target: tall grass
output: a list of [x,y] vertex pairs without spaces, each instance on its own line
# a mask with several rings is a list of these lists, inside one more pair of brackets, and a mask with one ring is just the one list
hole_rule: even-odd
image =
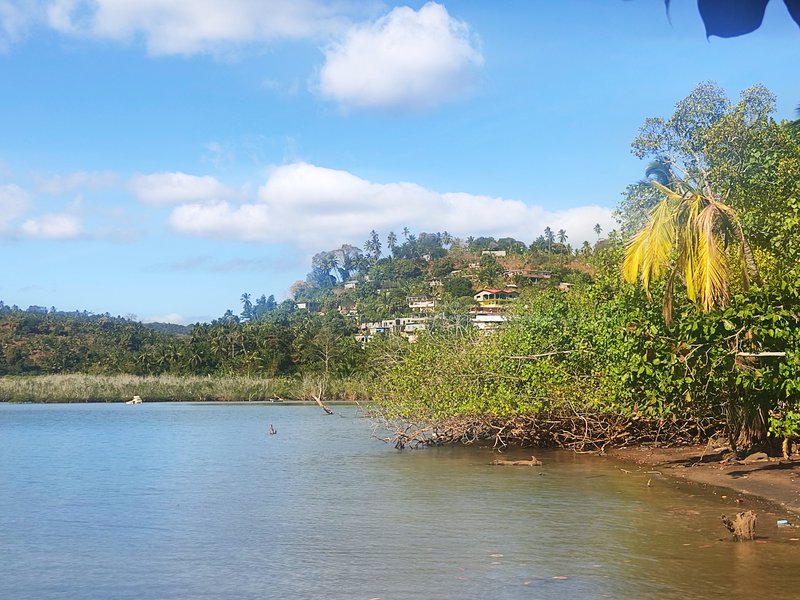
[[[266,401],[279,399],[286,400],[311,400],[321,387],[310,377],[263,378],[239,376],[220,377],[180,376],[165,375],[142,377],[130,375],[110,375],[62,374],[35,376],[12,376],[0,377],[0,402],[37,402],[46,403],[69,402],[125,402],[137,394],[146,402],[177,401]],[[329,380],[324,387],[324,396],[327,401],[368,401],[368,383],[360,378]]]

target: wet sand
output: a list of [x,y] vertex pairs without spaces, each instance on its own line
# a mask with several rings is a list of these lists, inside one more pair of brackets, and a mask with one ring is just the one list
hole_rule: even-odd
[[641,447],[612,449],[607,452],[607,456],[627,464],[623,468],[642,475],[646,475],[654,481],[659,478],[670,477],[698,484],[730,489],[730,496],[741,504],[743,511],[747,506],[747,496],[755,496],[776,504],[800,517],[800,457],[796,454],[789,460],[756,456],[749,460],[731,460],[727,449],[704,446],[672,448],[655,448]]

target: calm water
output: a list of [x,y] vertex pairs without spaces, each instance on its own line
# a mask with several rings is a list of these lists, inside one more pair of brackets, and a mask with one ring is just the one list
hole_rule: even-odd
[[[715,491],[658,480],[647,488],[647,475],[625,473],[609,460],[565,454],[540,454],[546,465],[540,469],[489,466],[490,451],[459,448],[399,452],[372,437],[371,424],[348,407],[329,417],[317,408],[267,405],[119,404],[113,405],[0,405],[0,598],[28,599],[227,598],[348,599],[440,599],[711,598],[800,598],[800,540],[800,530],[776,528],[775,519],[785,516],[759,505],[761,543],[736,544],[726,540],[718,516],[738,508]],[[271,422],[279,432],[273,436],[265,434]]]

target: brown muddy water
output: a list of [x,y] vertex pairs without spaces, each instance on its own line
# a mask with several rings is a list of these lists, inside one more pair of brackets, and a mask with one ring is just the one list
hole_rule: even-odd
[[561,599],[568,598],[749,599],[759,596],[781,599],[800,598],[800,529],[776,527],[777,519],[792,518],[766,503],[747,504],[759,513],[756,543],[733,543],[720,523],[720,516],[741,510],[729,492],[624,471],[611,460],[558,452],[536,452],[544,467],[491,467],[492,451],[478,448],[443,448],[399,452],[375,438],[370,423],[352,407],[337,407],[335,416],[307,406],[171,404],[145,405],[0,405],[0,597],[23,599],[244,598],[339,599]]

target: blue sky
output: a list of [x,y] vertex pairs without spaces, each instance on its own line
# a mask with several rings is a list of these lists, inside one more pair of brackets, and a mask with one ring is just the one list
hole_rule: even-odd
[[644,165],[630,154],[630,143],[646,116],[665,116],[696,84],[713,79],[734,98],[748,85],[764,84],[778,96],[777,118],[792,118],[800,99],[800,30],[790,19],[782,2],[771,1],[761,29],[736,39],[707,38],[694,0],[672,0],[668,22],[662,0],[456,0],[437,3],[324,0],[0,0],[0,299],[7,304],[52,306],[183,323],[212,320],[229,308],[238,312],[241,292],[287,297],[289,286],[309,271],[311,254],[347,243],[362,245],[371,231],[445,231],[455,235],[512,236],[530,243],[547,226],[565,229],[573,246],[594,237],[592,226],[614,227],[611,214],[625,186],[641,177]]

